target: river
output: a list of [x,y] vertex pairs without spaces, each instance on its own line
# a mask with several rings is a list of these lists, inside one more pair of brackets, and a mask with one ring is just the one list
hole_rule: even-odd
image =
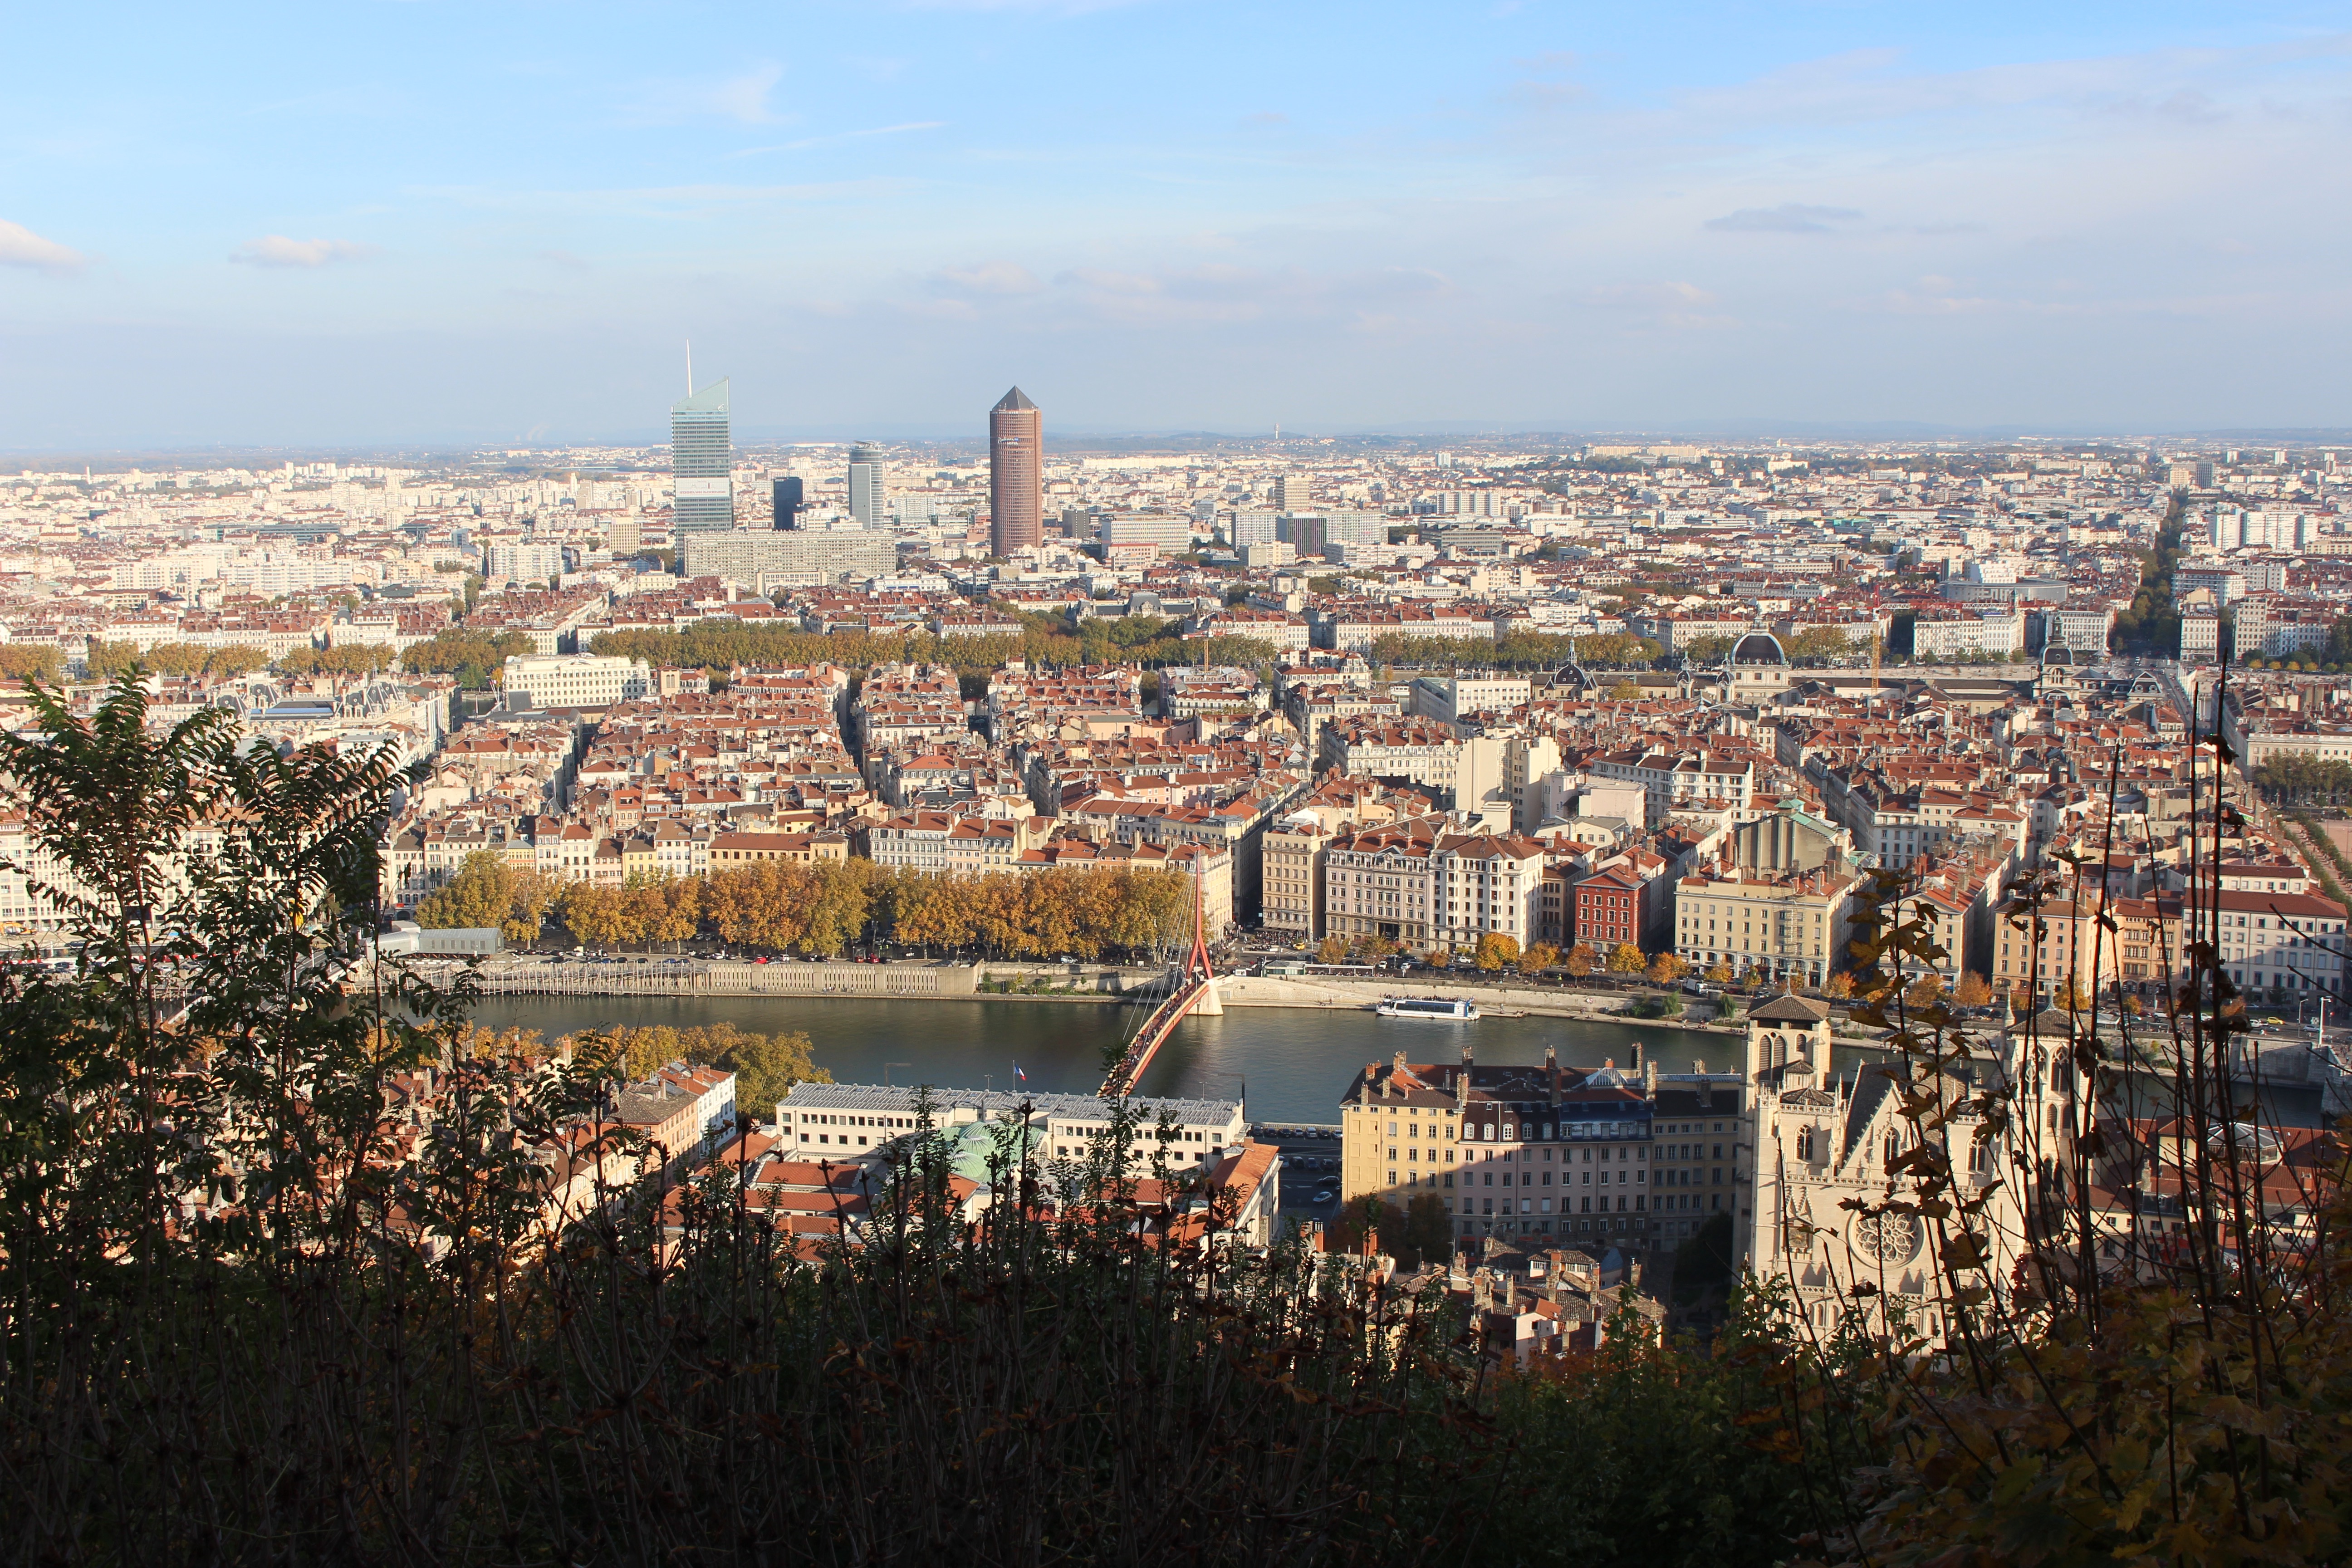
[[[754,997],[499,997],[479,1004],[474,1016],[483,1026],[535,1028],[550,1038],[602,1025],[697,1026],[727,1022],[753,1032],[803,1031],[812,1038],[816,1061],[839,1081],[1008,1088],[1017,1065],[1032,1090],[1090,1093],[1103,1078],[1105,1047],[1122,1042],[1135,1009],[1120,1005],[997,999],[937,1002],[867,998]],[[1388,1019],[1362,1011],[1237,1006],[1220,1016],[1187,1018],[1161,1050],[1139,1088],[1145,1095],[1244,1098],[1251,1119],[1269,1122],[1336,1123],[1339,1100],[1363,1065],[1403,1050],[1415,1061],[1453,1060],[1466,1037],[1486,1063],[1533,1063],[1551,1046],[1564,1067],[1632,1066],[1637,1043],[1665,1071],[1687,1071],[1698,1058],[1717,1071],[1737,1069],[1742,1044],[1738,1036],[1548,1017],[1489,1017],[1468,1025]]]

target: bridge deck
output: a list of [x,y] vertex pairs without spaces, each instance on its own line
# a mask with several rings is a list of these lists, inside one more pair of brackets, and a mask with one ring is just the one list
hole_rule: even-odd
[[1120,1099],[1134,1091],[1157,1051],[1177,1025],[1190,1011],[1210,982],[1203,976],[1191,979],[1160,1003],[1139,1029],[1125,1054],[1106,1079],[1099,1094],[1106,1099]]

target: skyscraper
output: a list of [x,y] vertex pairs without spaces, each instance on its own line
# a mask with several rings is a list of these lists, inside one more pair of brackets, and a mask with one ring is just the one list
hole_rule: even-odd
[[999,556],[1042,543],[1043,537],[1042,461],[1042,414],[1015,385],[992,407],[990,416],[992,551]]
[[804,503],[803,480],[796,475],[772,479],[773,529],[777,531],[793,531],[798,529],[798,514]]
[[848,468],[848,494],[850,515],[859,527],[870,529],[881,525],[884,514],[885,473],[880,448],[860,443],[851,447]]
[[1305,512],[1312,510],[1308,481],[1304,476],[1285,471],[1276,477],[1273,486],[1274,510],[1282,512]]
[[728,380],[724,378],[673,405],[671,411],[674,492],[673,532],[734,527]]

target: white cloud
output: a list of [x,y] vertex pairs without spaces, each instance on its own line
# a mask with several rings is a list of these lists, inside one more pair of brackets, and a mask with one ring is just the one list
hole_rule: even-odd
[[379,247],[366,243],[334,239],[297,239],[271,234],[247,243],[228,258],[232,262],[268,268],[319,268],[343,262],[364,259],[379,254]]
[[0,218],[0,265],[26,268],[55,276],[66,276],[88,267],[89,258],[79,252],[45,237],[16,223]]
[[769,108],[768,98],[785,72],[782,64],[765,60],[739,74],[716,80],[668,79],[650,82],[626,118],[638,124],[667,124],[715,116],[746,124],[776,124],[793,117],[777,114]]
[[1857,219],[1864,215],[1853,209],[1788,203],[1770,208],[1746,208],[1706,221],[1705,228],[1719,232],[1812,234],[1832,232],[1832,224]]
[[1033,293],[1042,287],[1040,280],[1027,268],[1011,261],[996,260],[968,267],[942,268],[933,273],[929,281],[935,290],[950,293],[999,296]]

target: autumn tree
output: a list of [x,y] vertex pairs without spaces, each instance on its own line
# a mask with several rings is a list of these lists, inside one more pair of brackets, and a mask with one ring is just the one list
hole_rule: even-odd
[[1972,972],[1963,972],[1953,990],[1953,1002],[1961,1008],[1978,1008],[1990,1005],[1993,999],[1993,993],[1990,984],[1984,977]]
[[1647,963],[1646,957],[1637,946],[1630,942],[1623,942],[1615,946],[1609,954],[1607,963],[1610,973],[1622,974],[1636,974],[1642,973]]
[[1923,1009],[1932,1005],[1943,995],[1945,984],[1941,973],[1931,971],[1914,981],[1905,993],[1905,1002],[1912,1009]]
[[1345,938],[1338,935],[1328,935],[1318,944],[1317,954],[1318,962],[1327,965],[1337,966],[1345,964],[1349,957],[1349,943]]
[[1673,952],[1662,951],[1651,960],[1647,976],[1653,983],[1663,985],[1671,985],[1680,981],[1691,972],[1692,964]]
[[419,924],[429,929],[476,929],[502,927],[507,922],[512,903],[512,874],[500,853],[485,849],[469,852],[448,884],[425,897],[416,905],[415,917]]
[[509,870],[509,905],[502,924],[509,942],[528,942],[537,940],[561,890],[556,881],[545,874],[527,868]]
[[555,907],[559,918],[580,943],[597,947],[610,946],[627,940],[630,919],[623,889],[584,881],[572,883],[563,889]]
[[1565,966],[1572,977],[1582,978],[1591,973],[1596,966],[1595,955],[1589,945],[1580,942],[1570,949],[1565,960]]
[[1853,995],[1854,988],[1852,974],[1842,971],[1832,974],[1823,986],[1824,994],[1835,999],[1846,999]]
[[1480,971],[1491,973],[1498,972],[1516,963],[1519,956],[1519,946],[1516,939],[1503,933],[1490,931],[1482,935],[1477,945],[1475,962]]
[[1711,984],[1725,985],[1733,983],[1736,978],[1736,973],[1727,959],[1718,959],[1705,971],[1703,978]]
[[23,680],[32,677],[51,684],[57,682],[64,672],[63,652],[52,644],[0,645],[0,679]]
[[1529,946],[1520,957],[1518,967],[1521,973],[1529,976],[1539,976],[1557,965],[1560,956],[1558,949],[1551,944],[1539,942]]
[[378,644],[341,644],[323,649],[302,646],[279,656],[273,662],[273,668],[282,674],[300,678],[319,676],[362,677],[373,676],[393,666],[397,657],[392,647]]

